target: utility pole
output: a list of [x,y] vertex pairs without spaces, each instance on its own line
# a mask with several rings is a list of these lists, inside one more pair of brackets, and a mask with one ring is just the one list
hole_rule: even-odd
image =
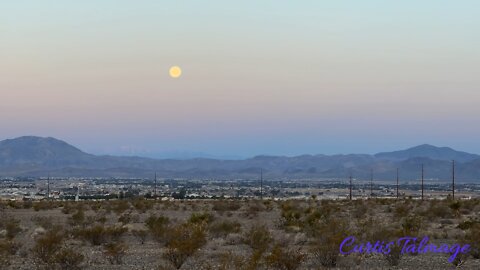
[[154,184],[154,198],[156,198],[157,192],[157,175],[155,171]]
[[399,198],[399,168],[396,169],[396,174],[397,178],[396,176],[396,180],[397,186],[396,184],[397,201]]
[[263,199],[263,168],[261,168],[261,172],[260,183],[260,197],[262,201]]
[[50,174],[48,174],[47,181],[47,200],[50,200]]
[[351,201],[352,199],[352,175],[350,175],[350,182],[349,195]]
[[81,186],[77,185],[77,193],[75,197],[75,201],[78,202],[79,200],[79,191],[80,187]]
[[424,165],[422,162],[421,169],[421,199],[424,200]]
[[370,196],[374,197],[373,196],[373,168],[371,168],[371,172],[370,187]]
[[452,198],[454,201],[455,197],[455,160],[452,160]]

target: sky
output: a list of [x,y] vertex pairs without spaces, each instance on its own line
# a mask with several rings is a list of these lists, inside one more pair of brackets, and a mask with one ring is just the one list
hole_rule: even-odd
[[[49,136],[64,140],[90,153],[170,157],[175,156],[204,156],[242,158],[261,154],[283,155],[354,153],[371,153],[402,149],[425,143],[480,153],[478,116],[480,112],[480,28],[480,1],[427,0],[384,1],[380,0],[306,1],[236,1],[214,0],[205,1],[49,0],[0,1],[0,140],[26,135]],[[170,77],[167,70],[176,64],[182,68],[182,77],[175,79]]]

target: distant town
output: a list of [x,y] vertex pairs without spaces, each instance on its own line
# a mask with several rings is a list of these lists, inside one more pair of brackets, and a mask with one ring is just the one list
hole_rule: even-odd
[[[352,190],[352,199],[383,198],[397,198],[397,185],[386,181],[369,181],[352,179],[352,186],[346,179],[315,179],[307,180],[303,179],[281,180],[244,180],[240,179],[228,180],[180,179],[139,179],[131,178],[127,179],[117,178],[69,178],[41,177],[39,178],[10,178],[0,179],[0,200],[26,201],[31,200],[104,200],[142,197],[147,199],[168,200],[185,199],[189,200],[208,199],[270,199],[274,200],[295,199],[350,199],[350,186]],[[451,183],[426,180],[424,186],[424,199],[445,199],[452,194],[452,187]],[[416,181],[398,183],[398,198],[404,198],[421,199],[421,183]],[[470,199],[480,197],[480,184],[468,183],[460,183],[455,186],[456,199]]]

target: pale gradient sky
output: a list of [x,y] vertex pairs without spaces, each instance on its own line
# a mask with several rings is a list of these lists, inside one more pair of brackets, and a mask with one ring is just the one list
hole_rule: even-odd
[[[172,151],[209,153],[220,156],[250,156],[258,154],[372,153],[428,143],[479,153],[480,115],[480,1],[427,0],[387,1],[382,0],[318,1],[201,1],[13,0],[0,2],[0,140],[25,135],[54,136],[94,153],[153,155]],[[171,65],[180,65],[184,73],[179,80],[167,76]]]

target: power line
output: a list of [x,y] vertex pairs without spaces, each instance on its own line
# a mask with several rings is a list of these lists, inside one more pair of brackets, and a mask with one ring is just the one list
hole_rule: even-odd
[[352,199],[352,175],[350,175],[350,182],[349,195],[351,201]]
[[50,200],[50,174],[48,174],[47,181],[47,200]]
[[261,168],[260,183],[260,197],[262,201],[263,199],[263,168]]
[[157,191],[157,174],[155,171],[154,184],[154,196],[156,199]]
[[397,168],[396,171],[396,185],[397,201],[399,198],[399,168]]
[[370,185],[370,196],[373,196],[373,168],[371,168],[371,172]]
[[424,165],[422,162],[421,167],[421,199],[424,200]]
[[455,197],[455,160],[452,160],[452,198],[454,201]]

